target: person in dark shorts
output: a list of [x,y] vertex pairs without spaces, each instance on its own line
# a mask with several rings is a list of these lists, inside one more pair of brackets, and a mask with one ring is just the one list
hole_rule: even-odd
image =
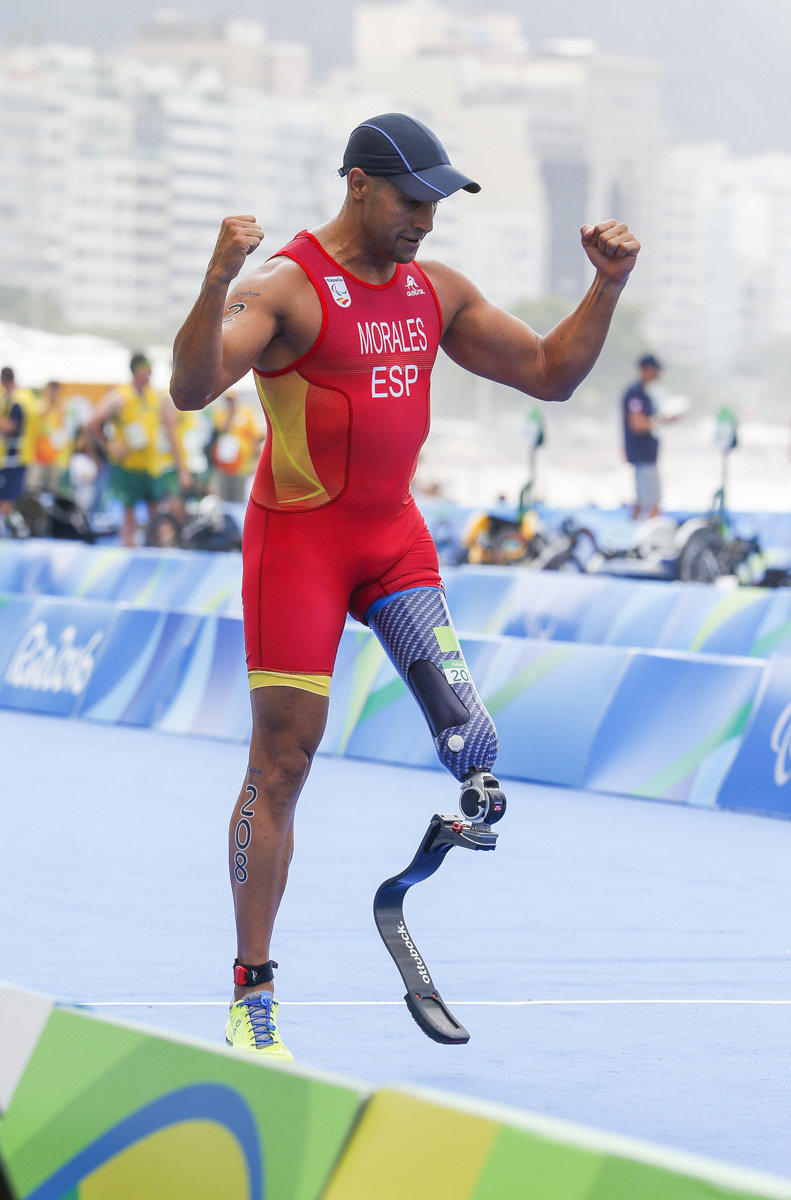
[[152,520],[163,501],[190,486],[189,476],[182,461],[182,452],[176,429],[176,414],[169,398],[151,387],[151,364],[143,353],[134,353],[130,362],[131,381],[110,391],[104,398],[86,428],[110,461],[110,488],[124,505],[123,541],[128,547],[135,544],[137,529],[135,506],[140,502],[145,502]]
[[234,278],[265,235],[252,214],[225,218],[198,298],[175,340],[171,393],[178,409],[202,409],[252,369],[269,429],[248,505],[243,548],[243,609],[253,723],[248,769],[230,824],[229,862],[237,925],[234,998],[225,1031],[231,1045],[290,1060],[277,1028],[270,940],[293,849],[293,813],[325,727],[331,674],[347,611],[374,630],[429,722],[439,759],[460,783],[490,769],[497,755],[496,731],[468,675],[444,597],[436,549],[409,489],[421,445],[428,434],[430,374],[439,346],[463,368],[543,400],[567,400],[599,356],[619,297],[641,246],[625,225],[613,219],[581,228],[581,247],[595,269],[595,280],[578,307],[544,338],[489,302],[462,274],[440,263],[416,258],[436,216],[437,202],[462,189],[474,193],[481,187],[452,166],[436,135],[406,114],[386,113],[364,122],[351,133],[340,172],[347,184],[340,214],[313,231],[303,231],[233,287]]
[[658,515],[661,501],[661,488],[658,467],[659,440],[655,432],[657,424],[673,422],[678,417],[664,417],[659,415],[647,387],[661,376],[663,366],[653,354],[645,354],[637,362],[639,377],[627,389],[622,398],[622,412],[624,451],[627,461],[634,467],[635,497],[632,509],[632,518],[637,521],[642,515],[650,517]]
[[22,493],[25,485],[26,467],[22,460],[22,445],[25,429],[26,416],[24,406],[16,394],[15,373],[9,365],[0,369],[0,516],[6,518],[10,515]]

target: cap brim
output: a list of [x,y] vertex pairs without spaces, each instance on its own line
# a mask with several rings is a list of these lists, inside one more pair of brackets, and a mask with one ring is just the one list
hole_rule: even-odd
[[440,200],[461,189],[474,193],[480,192],[481,188],[479,184],[448,164],[442,164],[416,172],[391,175],[386,177],[411,198],[423,201]]

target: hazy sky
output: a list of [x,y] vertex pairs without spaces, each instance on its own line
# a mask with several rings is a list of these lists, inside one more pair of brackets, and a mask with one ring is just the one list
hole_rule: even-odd
[[[674,137],[684,139],[724,139],[740,154],[778,148],[791,153],[791,89],[788,82],[791,57],[791,0],[551,0],[497,0],[485,5],[478,0],[449,0],[453,6],[467,11],[508,10],[522,14],[526,36],[533,44],[547,37],[595,37],[601,50],[656,58],[664,64],[666,112]],[[44,0],[31,11],[13,0],[0,0],[0,37],[27,40],[33,35],[109,47],[122,43],[163,5],[162,0],[138,0],[132,5],[116,5],[103,0],[71,0],[67,6],[56,0]],[[353,0],[235,0],[231,7],[218,0],[182,0],[172,5],[206,20],[229,15],[263,17],[274,36],[306,39],[312,46],[317,70],[348,61]]]

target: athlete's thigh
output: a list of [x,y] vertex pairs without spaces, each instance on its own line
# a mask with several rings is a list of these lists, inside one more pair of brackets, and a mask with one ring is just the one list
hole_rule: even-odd
[[299,762],[306,770],[320,744],[326,724],[328,708],[328,698],[291,685],[285,686],[276,685],[255,688],[250,692],[253,723],[250,757],[250,767],[272,769],[283,763]]
[[365,614],[372,604],[392,594],[420,587],[443,588],[439,569],[436,547],[428,530],[422,522],[416,535],[385,569],[380,571],[376,577],[358,586],[351,597],[350,611],[358,620],[364,620]]
[[281,514],[249,504],[243,538],[243,581],[242,594],[247,665],[252,687],[290,683],[280,676],[300,677],[296,685],[326,696],[346,615],[349,592],[342,561],[337,559],[323,522],[312,521],[313,514]]

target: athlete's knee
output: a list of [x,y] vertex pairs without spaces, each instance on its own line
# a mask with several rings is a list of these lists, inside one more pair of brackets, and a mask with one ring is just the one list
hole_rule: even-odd
[[254,736],[251,742],[250,757],[246,779],[246,785],[255,789],[256,794],[261,796],[261,806],[265,808],[275,822],[281,823],[290,819],[296,802],[310,770],[313,756],[309,749],[293,738],[258,738]]
[[418,702],[429,726],[440,761],[458,780],[466,780],[471,773],[490,770],[497,758],[498,744],[495,726],[471,679],[441,589],[419,587],[384,599],[370,608],[367,618],[400,674]]
[[273,758],[271,769],[271,791],[274,796],[285,800],[296,799],[307,777],[311,763],[311,759],[306,750],[296,745],[281,747]]

